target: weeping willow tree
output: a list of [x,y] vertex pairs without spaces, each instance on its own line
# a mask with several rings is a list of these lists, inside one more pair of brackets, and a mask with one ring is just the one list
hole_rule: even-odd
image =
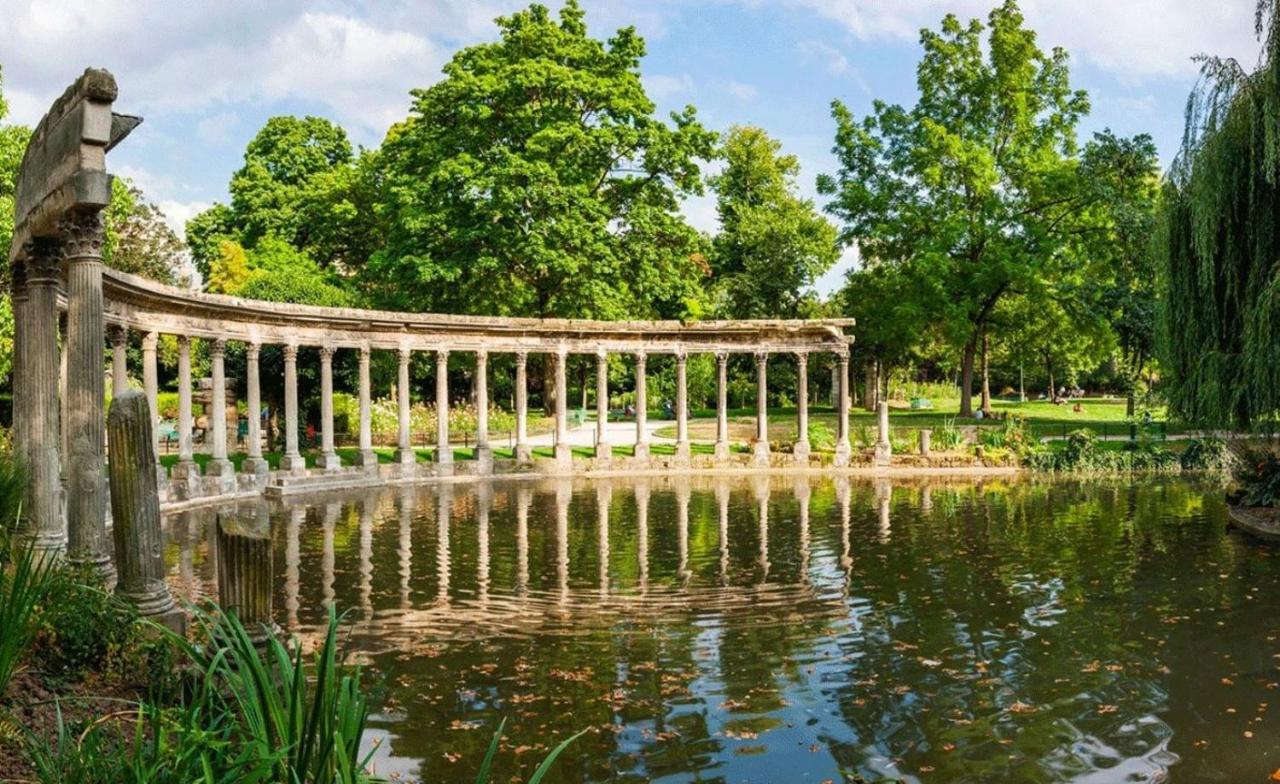
[[1167,179],[1156,246],[1162,293],[1160,340],[1165,356],[1170,413],[1186,421],[1212,427],[1258,428],[1274,426],[1280,413],[1280,27],[1275,0],[1260,1],[1255,24],[1263,47],[1257,67],[1249,73],[1234,60],[1203,57],[1201,80],[1188,102],[1183,145]]

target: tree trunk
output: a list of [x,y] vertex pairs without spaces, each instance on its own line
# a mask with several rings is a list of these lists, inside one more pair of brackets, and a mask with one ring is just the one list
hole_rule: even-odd
[[973,417],[972,392],[975,356],[977,352],[977,337],[976,332],[964,346],[962,358],[959,417]]
[[981,396],[981,409],[985,416],[990,416],[992,412],[991,403],[989,369],[989,335],[984,331],[982,336],[981,353],[981,373],[982,377]]
[[1025,403],[1026,401],[1023,365],[1020,361],[1019,366],[1019,403]]
[[1054,368],[1051,356],[1046,355],[1045,360],[1048,382],[1048,397],[1050,401],[1056,400],[1056,388],[1054,376]]

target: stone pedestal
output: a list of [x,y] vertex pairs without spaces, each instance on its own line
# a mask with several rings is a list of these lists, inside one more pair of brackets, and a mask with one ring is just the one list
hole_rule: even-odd
[[919,453],[923,456],[927,456],[931,454],[931,429],[921,429],[919,432]]
[[878,409],[878,437],[875,446],[875,462],[877,466],[886,466],[890,464],[892,456],[892,448],[889,438],[889,429],[888,406],[887,401],[880,401]]
[[807,465],[811,454],[811,444],[806,440],[796,442],[793,448],[793,456],[796,462]]
[[554,459],[559,470],[569,470],[572,465],[572,447],[566,443],[557,443],[554,448]]
[[206,467],[205,476],[211,485],[211,489],[216,493],[223,494],[234,492],[236,485],[236,474],[232,462],[226,458],[210,459]]
[[154,469],[155,459],[150,407],[143,393],[124,389],[114,397],[107,422],[110,455],[109,478],[113,525],[112,530],[118,579],[115,592],[134,605],[142,616],[156,621],[182,634],[186,620],[175,604],[166,584],[158,490]]
[[225,611],[234,612],[254,642],[263,642],[274,633],[272,618],[273,567],[271,555],[271,540],[265,505],[262,505],[251,522],[218,515],[216,541],[219,606]]
[[259,457],[250,457],[243,460],[241,466],[241,472],[254,478],[256,482],[258,479],[265,480],[269,472],[269,463],[265,458]]

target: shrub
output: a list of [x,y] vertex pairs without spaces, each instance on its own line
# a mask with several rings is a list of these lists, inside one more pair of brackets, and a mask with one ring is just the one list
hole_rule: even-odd
[[86,672],[105,669],[128,647],[138,632],[135,624],[136,614],[133,608],[113,595],[93,586],[94,575],[70,566],[63,566],[52,572],[37,615],[37,627],[32,645],[32,657],[40,662],[42,670],[54,676],[77,677]]
[[7,687],[19,664],[23,660],[38,629],[38,605],[48,594],[55,567],[52,559],[41,561],[32,547],[25,547],[15,551],[12,564],[0,559],[0,697],[4,696]]
[[1236,461],[1235,455],[1231,451],[1226,441],[1217,438],[1207,437],[1190,441],[1181,458],[1181,465],[1184,470],[1227,471],[1233,467]]
[[956,449],[964,443],[964,436],[961,430],[956,426],[954,417],[945,420],[942,426],[934,429],[931,442],[931,448],[944,452]]
[[836,442],[836,437],[835,433],[829,426],[822,422],[811,420],[808,425],[808,436],[811,448],[815,450],[826,451],[834,449]]
[[1255,507],[1272,507],[1280,505],[1280,456],[1274,450],[1263,448],[1248,448],[1243,450],[1233,472],[1233,478],[1237,486],[1233,498],[1241,505]]

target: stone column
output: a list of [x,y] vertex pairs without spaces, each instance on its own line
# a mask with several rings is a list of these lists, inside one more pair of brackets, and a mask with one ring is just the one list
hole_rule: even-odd
[[608,390],[608,353],[602,349],[597,351],[596,358],[596,399],[597,417],[595,455],[597,459],[612,459],[612,448],[608,440],[609,395]]
[[796,461],[802,464],[807,464],[811,449],[809,437],[808,398],[808,372],[807,353],[798,351],[796,355],[797,369],[797,436],[793,451]]
[[260,354],[260,343],[253,342],[246,345],[247,425],[246,443],[247,455],[241,466],[242,471],[260,481],[265,479],[269,469],[268,462],[262,457],[261,430]]
[[72,562],[91,566],[108,585],[115,581],[114,567],[110,558],[105,522],[107,508],[104,445],[105,424],[104,407],[105,393],[102,361],[104,330],[101,253],[104,237],[102,218],[97,212],[78,212],[66,215],[59,224],[67,279],[67,428],[68,435],[67,500],[68,557]]
[[112,347],[112,393],[113,397],[120,394],[128,389],[127,362],[127,351],[128,329],[121,325],[114,325],[108,331]]
[[492,451],[489,439],[489,412],[490,400],[487,379],[487,363],[488,355],[486,351],[482,350],[476,352],[475,365],[476,444],[475,451],[475,458],[481,473],[490,473],[492,469]]
[[568,395],[567,374],[567,354],[564,348],[560,348],[554,353],[556,392],[555,414],[556,434],[554,452],[556,464],[562,470],[568,469],[572,462],[572,449],[568,441],[567,402]]
[[162,485],[166,477],[165,471],[159,462],[159,444],[158,427],[160,419],[158,408],[158,334],[153,330],[144,335],[142,341],[143,387],[151,416],[153,440],[153,450],[157,456],[156,471],[158,480]]
[[532,451],[527,441],[528,396],[527,391],[527,354],[522,351],[515,354],[515,392],[516,414],[516,440],[514,452],[515,459],[519,463],[529,463],[532,458]]
[[[27,262],[24,257],[30,253],[30,244],[14,262],[11,269],[11,305],[13,321],[12,394],[13,451],[15,459],[24,466],[28,464],[31,443],[27,429],[31,417],[29,397],[24,393],[30,377],[25,359],[27,353],[26,344],[30,337],[31,329],[27,324],[27,306],[29,299],[26,274]],[[28,529],[29,508],[24,507],[22,511],[22,524],[24,531]]]
[[111,461],[109,466],[115,559],[118,569],[117,593],[136,607],[141,615],[169,626],[180,633],[184,626],[184,615],[176,607],[165,581],[166,571],[163,557],[164,537],[162,532],[157,477],[153,467],[156,461],[150,407],[143,394],[126,389],[113,397],[108,418],[108,436]]
[[831,379],[830,402],[833,408],[837,408],[839,404],[838,399],[840,394],[839,367],[839,362],[832,364],[831,373]]
[[437,431],[435,457],[435,462],[442,466],[451,466],[453,462],[453,455],[449,439],[449,400],[448,377],[448,362],[449,352],[445,350],[436,350],[436,407]]
[[410,441],[410,423],[409,366],[411,354],[411,349],[402,346],[399,350],[399,361],[397,386],[398,408],[398,448],[396,454],[396,461],[402,466],[413,465],[416,461],[416,456]]
[[886,466],[891,463],[892,449],[890,439],[888,405],[887,400],[881,400],[878,405],[878,436],[875,448],[875,465]]
[[208,439],[210,443],[211,459],[207,466],[206,475],[217,478],[219,488],[223,493],[234,490],[234,468],[227,455],[225,354],[226,342],[222,338],[213,340],[210,346],[212,389],[211,387],[212,402],[209,418]]
[[355,459],[356,465],[375,472],[378,463],[376,454],[373,449],[371,424],[372,420],[370,371],[371,353],[370,347],[367,343],[360,346],[359,363],[359,450]]
[[321,366],[321,410],[322,454],[318,466],[325,471],[334,471],[340,469],[341,463],[335,448],[333,413],[333,381],[332,362],[334,350],[332,346],[327,345],[320,348]]
[[647,357],[644,351],[635,354],[635,376],[636,380],[635,399],[636,423],[636,440],[634,448],[634,456],[639,459],[649,459],[649,446],[646,426],[647,422],[647,388],[646,371]]
[[297,359],[298,347],[292,343],[283,346],[285,378],[285,432],[286,440],[285,453],[281,460],[280,467],[282,471],[298,475],[306,474],[305,460],[299,451],[298,434],[299,421],[297,379]]
[[675,354],[676,366],[676,403],[677,430],[676,457],[678,461],[688,461],[691,453],[688,429],[687,378],[687,354],[681,349]]
[[179,461],[174,470],[174,477],[185,480],[199,475],[198,469],[193,459],[193,423],[191,378],[190,337],[180,334],[177,338],[178,358],[178,386],[179,404],[178,419]]
[[717,461],[727,460],[730,454],[728,435],[727,406],[727,372],[728,352],[716,352],[717,372],[717,431],[715,447],[715,457]]
[[756,439],[753,451],[753,462],[757,465],[763,465],[767,466],[770,462],[770,453],[767,414],[767,372],[768,352],[756,352],[757,380],[757,396]]
[[923,456],[929,456],[931,453],[931,429],[926,428],[919,430],[919,453]]
[[851,450],[849,439],[849,355],[847,349],[837,354],[837,379],[838,383],[837,404],[837,440],[834,456],[834,465],[839,466],[847,466],[850,460]]
[[61,362],[58,340],[57,294],[60,270],[57,245],[49,240],[32,243],[26,263],[27,303],[23,309],[23,327],[18,333],[25,347],[22,362],[14,376],[22,380],[22,405],[29,415],[22,431],[27,442],[26,451],[19,454],[26,461],[27,481],[23,507],[35,548],[43,556],[62,552],[67,543],[62,504],[60,448],[61,438],[59,393]]

